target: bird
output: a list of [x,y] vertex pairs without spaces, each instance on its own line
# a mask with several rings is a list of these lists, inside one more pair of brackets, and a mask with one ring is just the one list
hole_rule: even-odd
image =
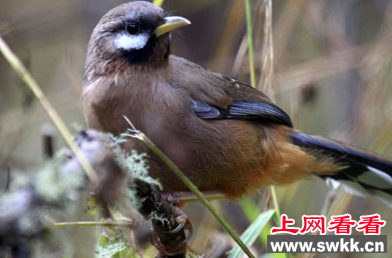
[[[192,23],[184,17],[168,15],[161,7],[146,1],[133,1],[114,7],[103,16],[94,29],[88,44],[82,98],[83,107],[88,128],[121,136],[130,126],[123,117],[128,117],[136,128],[142,132],[203,192],[223,193],[228,199],[237,199],[265,185],[285,185],[315,175],[333,182],[346,182],[348,186],[354,184],[360,189],[375,196],[391,206],[392,184],[392,161],[379,155],[320,136],[311,135],[295,129],[289,116],[262,92],[237,79],[207,70],[192,62],[171,53],[171,33]],[[130,141],[125,149],[147,153],[150,176],[160,181],[164,192],[170,193],[190,191],[165,164],[140,141]]]

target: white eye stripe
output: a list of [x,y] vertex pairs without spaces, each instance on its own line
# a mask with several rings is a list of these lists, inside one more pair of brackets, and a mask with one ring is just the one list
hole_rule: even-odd
[[144,48],[147,43],[149,38],[149,34],[145,34],[131,35],[122,33],[122,34],[117,35],[115,39],[115,44],[117,48],[125,50],[138,50]]

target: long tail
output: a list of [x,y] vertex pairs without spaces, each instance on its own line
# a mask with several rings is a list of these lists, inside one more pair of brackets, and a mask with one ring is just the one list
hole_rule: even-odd
[[356,195],[363,196],[363,192],[367,192],[380,200],[392,208],[392,161],[354,147],[332,140],[318,136],[314,136],[298,132],[292,132],[290,136],[294,144],[307,151],[320,153],[321,155],[333,158],[338,164],[342,164],[342,168],[337,174],[325,176],[320,176],[328,179],[334,187],[339,182],[344,183],[345,189]]

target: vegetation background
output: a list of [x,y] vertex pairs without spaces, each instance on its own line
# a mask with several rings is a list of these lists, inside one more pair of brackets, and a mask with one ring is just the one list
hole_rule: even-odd
[[[254,43],[254,61],[258,88],[269,94],[293,119],[295,126],[305,132],[326,136],[392,157],[392,62],[392,2],[387,0],[317,0],[277,0],[271,1],[251,0]],[[124,2],[116,0],[79,1],[75,0],[0,0],[0,34],[26,65],[69,127],[74,124],[85,127],[80,98],[87,41],[93,28],[103,14],[113,7]],[[174,34],[172,52],[212,70],[239,78],[249,83],[249,64],[247,52],[245,0],[200,0],[196,1],[166,0],[162,6],[172,14],[184,16],[192,20],[192,25]],[[0,57],[0,189],[4,189],[7,179],[7,168],[13,173],[21,169],[27,171],[42,164],[42,130],[52,123],[40,105],[11,69],[4,58]],[[312,178],[291,185],[277,188],[280,211],[299,222],[304,214],[321,214],[329,195],[329,189],[323,180]],[[381,233],[390,236],[392,231],[392,214],[390,209],[375,199],[352,197],[339,190],[328,211],[337,214],[350,213],[357,221],[360,215],[379,213],[387,223]],[[207,239],[221,238],[220,227],[200,203],[194,203],[184,209],[197,230],[190,245],[196,252],[203,252],[208,244]],[[249,209],[249,200],[263,210],[268,205],[265,201],[265,190],[261,189],[252,198],[241,202],[227,201],[213,202],[240,233],[249,225],[249,218],[254,209]],[[369,254],[332,254],[328,257],[374,257]],[[85,243],[85,249],[92,249],[80,233],[74,241]],[[57,150],[66,145],[58,134],[56,141]],[[261,243],[254,246],[260,256],[266,252]],[[272,5],[272,12],[268,14],[268,3]],[[376,257],[390,257],[387,253]],[[389,238],[388,250],[392,248]],[[315,257],[327,257],[320,254]],[[272,80],[272,88],[268,86]]]

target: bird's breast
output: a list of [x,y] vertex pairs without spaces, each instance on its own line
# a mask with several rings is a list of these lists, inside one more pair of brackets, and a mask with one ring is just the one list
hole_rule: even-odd
[[146,78],[140,79],[121,80],[117,78],[107,79],[98,81],[86,87],[83,96],[83,102],[85,113],[89,127],[94,129],[119,135],[125,132],[130,126],[123,117],[126,116],[133,124],[136,128],[145,134],[161,149],[174,160],[188,160],[191,152],[187,150],[186,139],[188,130],[186,128],[190,110],[190,102],[185,95],[177,91],[163,80]]

